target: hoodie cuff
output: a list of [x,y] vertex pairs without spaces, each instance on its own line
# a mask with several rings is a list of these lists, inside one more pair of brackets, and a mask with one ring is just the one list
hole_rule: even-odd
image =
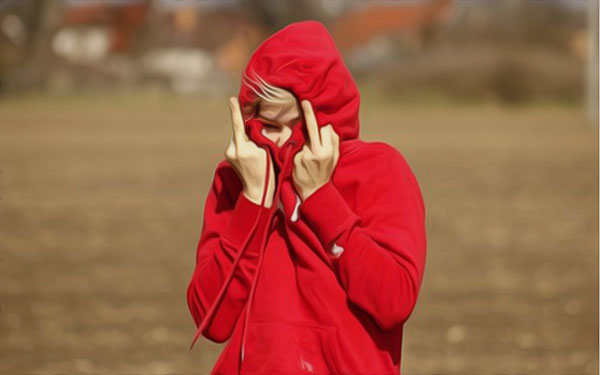
[[333,242],[356,223],[360,221],[360,217],[354,213],[340,193],[330,180],[311,195],[301,204],[299,208],[301,215],[306,218],[312,228],[320,239],[321,243],[326,249],[330,248]]
[[[257,226],[248,245],[250,251],[254,250],[258,250],[264,230],[268,221],[268,217],[269,209],[256,204],[248,199],[243,193],[240,193],[233,211],[231,220],[223,235],[232,244],[237,247],[241,246],[246,238],[250,233],[255,222],[259,220]],[[257,215],[261,215],[260,219]]]

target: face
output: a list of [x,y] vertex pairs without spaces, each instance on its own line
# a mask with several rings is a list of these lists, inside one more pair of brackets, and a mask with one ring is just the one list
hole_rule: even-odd
[[286,104],[279,104],[262,101],[258,104],[257,117],[264,125],[262,134],[276,144],[278,147],[284,144],[291,135],[293,125],[296,124],[300,117],[300,113],[299,106],[294,98],[294,101]]

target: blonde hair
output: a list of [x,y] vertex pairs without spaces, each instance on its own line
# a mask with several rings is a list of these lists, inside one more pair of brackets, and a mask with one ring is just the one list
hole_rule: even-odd
[[262,78],[254,71],[251,72],[255,79],[249,77],[245,72],[243,73],[242,80],[257,96],[257,100],[252,103],[251,107],[243,109],[245,113],[253,112],[257,104],[261,101],[286,107],[289,106],[297,106],[297,101],[295,97],[290,91],[271,85]]

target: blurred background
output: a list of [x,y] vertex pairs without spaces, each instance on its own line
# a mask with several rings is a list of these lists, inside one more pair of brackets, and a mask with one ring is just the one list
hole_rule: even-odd
[[0,0],[0,373],[185,373],[208,374],[223,346],[202,339],[192,352],[187,351],[195,330],[184,295],[193,270],[205,196],[231,133],[225,98],[238,92],[241,71],[254,48],[274,31],[297,19],[320,19],[332,33],[362,91],[361,138],[389,142],[404,154],[419,180],[427,207],[429,244],[427,268],[419,302],[405,329],[402,374],[598,373],[598,28],[597,0],[531,1],[441,0],[387,1],[299,0],[171,0],[139,1]]

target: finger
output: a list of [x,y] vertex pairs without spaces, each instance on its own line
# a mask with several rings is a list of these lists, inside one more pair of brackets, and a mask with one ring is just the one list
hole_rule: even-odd
[[340,138],[338,134],[333,130],[333,126],[332,129],[333,139],[334,151],[333,149],[334,155],[334,166],[337,165],[339,159],[340,151]]
[[300,151],[296,153],[293,160],[294,162],[295,167],[297,167],[301,166],[301,162],[303,155],[304,151],[302,148]]
[[339,136],[335,130],[332,124],[328,124],[327,126],[329,130],[331,137],[332,141],[335,143],[339,143]]
[[339,137],[333,128],[332,124],[328,124],[328,125],[321,128],[321,136],[323,148],[327,154],[331,153],[335,149],[339,149]]
[[330,124],[329,124],[325,126],[324,126],[319,129],[320,133],[320,137],[322,146],[325,149],[330,149],[333,144],[333,135],[331,129],[332,128]]
[[228,161],[233,162],[236,158],[236,147],[234,142],[232,137],[232,139],[227,148],[225,151],[225,156]]
[[329,124],[321,128],[322,137],[323,145],[325,149],[325,153],[333,155],[333,166],[337,165],[337,162],[339,158],[339,135],[335,131],[332,125]]
[[302,105],[308,134],[309,138],[309,142],[313,151],[315,151],[321,147],[321,140],[319,134],[317,121],[311,104],[308,100],[303,100]]
[[229,100],[229,106],[230,112],[233,131],[233,139],[237,147],[248,140],[244,128],[244,124],[239,104],[238,99],[232,96]]

